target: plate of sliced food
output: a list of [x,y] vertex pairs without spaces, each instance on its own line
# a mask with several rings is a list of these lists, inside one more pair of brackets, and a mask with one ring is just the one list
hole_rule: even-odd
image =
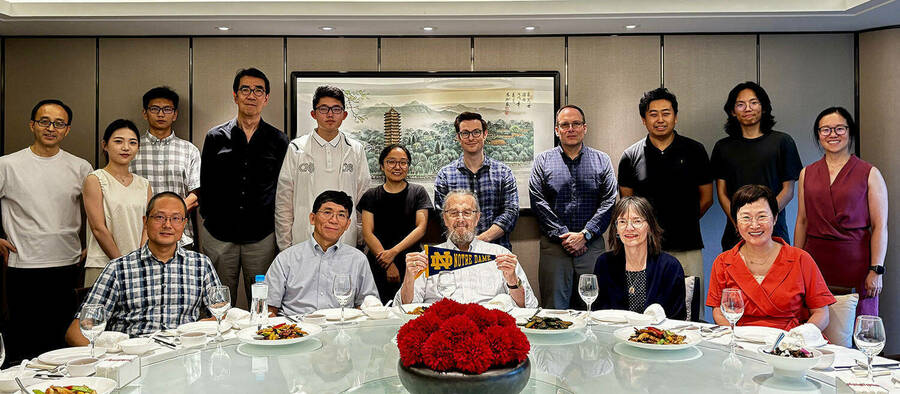
[[402,318],[407,320],[411,320],[415,318],[424,314],[425,312],[431,305],[430,303],[412,303],[410,304],[403,304],[401,308],[395,306],[394,313]]
[[536,334],[540,335],[551,334],[561,334],[579,331],[586,326],[586,322],[582,319],[566,318],[543,316],[533,316],[529,318],[521,318],[517,319],[517,324],[524,333],[529,334]]
[[115,381],[111,379],[99,377],[76,377],[41,382],[27,387],[30,394],[107,394],[116,389],[117,385]]
[[679,350],[688,348],[694,346],[702,341],[702,337],[696,332],[685,332],[681,334],[668,330],[651,326],[639,327],[632,326],[619,329],[613,333],[616,338],[632,346],[645,349],[656,350]]
[[293,344],[304,341],[322,332],[322,328],[317,325],[309,323],[293,324],[295,323],[280,323],[280,324],[264,326],[260,330],[255,327],[249,327],[241,330],[237,333],[237,337],[241,342],[254,345],[269,346],[276,346]]

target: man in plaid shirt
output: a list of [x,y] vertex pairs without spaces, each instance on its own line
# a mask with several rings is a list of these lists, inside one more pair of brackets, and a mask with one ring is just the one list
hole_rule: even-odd
[[[153,191],[158,192],[168,191],[173,192],[183,198],[189,212],[198,205],[197,191],[200,186],[200,175],[201,157],[198,148],[188,141],[177,137],[174,133],[173,125],[178,116],[179,95],[167,87],[155,87],[144,94],[142,101],[144,118],[148,124],[148,131],[141,138],[141,148],[137,156],[130,164],[130,171],[149,180]],[[183,247],[193,243],[193,228],[192,223],[189,219],[185,226],[184,235],[180,242]]]
[[511,251],[509,235],[516,223],[519,213],[518,191],[515,178],[510,168],[501,162],[487,157],[484,153],[484,145],[487,138],[487,124],[479,113],[463,112],[457,116],[454,125],[463,152],[461,157],[440,169],[435,180],[434,195],[434,205],[439,213],[449,192],[460,189],[473,191],[481,208],[481,215],[476,227],[477,238],[482,241],[496,243]]
[[[202,254],[178,246],[186,220],[186,205],[181,197],[171,192],[162,192],[150,199],[144,220],[144,227],[148,236],[148,242],[141,248],[111,261],[100,275],[83,304],[102,304],[106,312],[108,330],[123,332],[133,336],[170,328],[199,319],[208,287],[221,284],[209,258]],[[87,345],[88,341],[81,333],[79,325],[80,311],[66,332],[66,342],[74,346]]]

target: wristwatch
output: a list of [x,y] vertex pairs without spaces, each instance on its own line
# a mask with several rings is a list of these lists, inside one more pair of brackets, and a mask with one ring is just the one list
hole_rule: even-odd
[[581,231],[587,241],[590,241],[592,238],[593,237],[591,231],[585,229]]
[[883,266],[881,265],[878,265],[874,266],[869,266],[869,270],[874,272],[879,275],[880,275],[884,274],[885,270]]
[[518,289],[521,287],[522,281],[521,283],[521,278],[517,278],[517,281],[515,285],[512,285],[512,286],[507,283],[506,284],[507,288],[511,290]]

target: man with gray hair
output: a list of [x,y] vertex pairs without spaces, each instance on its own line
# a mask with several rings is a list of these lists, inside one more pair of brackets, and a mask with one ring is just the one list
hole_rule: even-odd
[[[514,254],[502,246],[477,239],[475,230],[480,217],[479,206],[475,196],[470,190],[455,190],[446,195],[443,206],[442,215],[447,232],[448,241],[434,247],[476,253],[496,255],[494,262],[488,262],[454,270],[456,290],[450,298],[462,303],[485,303],[500,294],[509,294],[518,307],[537,307],[537,300],[530,286],[525,273]],[[406,274],[400,290],[394,298],[395,303],[435,302],[443,298],[437,290],[437,277],[417,276],[427,268],[427,257],[423,252],[406,254]]]

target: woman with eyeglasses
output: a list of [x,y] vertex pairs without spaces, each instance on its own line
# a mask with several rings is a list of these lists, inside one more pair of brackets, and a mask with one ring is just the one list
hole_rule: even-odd
[[851,153],[851,148],[858,135],[858,128],[849,112],[843,107],[830,107],[821,112],[814,121],[813,136],[824,152],[823,158],[804,168],[800,175],[799,204],[795,232],[796,246],[804,249],[816,260],[827,285],[854,289],[860,296],[856,314],[878,315],[879,305],[888,235],[887,231],[888,197],[885,182],[879,170]]
[[363,238],[369,249],[367,256],[382,303],[392,299],[400,288],[406,268],[405,257],[407,253],[421,251],[419,240],[424,236],[427,226],[428,210],[432,205],[425,188],[420,185],[408,183],[406,179],[411,163],[411,155],[403,145],[391,144],[384,148],[379,157],[379,162],[385,178],[384,184],[370,189],[363,194],[357,206],[361,216]]
[[760,185],[745,185],[738,189],[732,197],[731,218],[737,225],[737,229],[742,240],[733,248],[720,254],[715,260],[712,267],[706,305],[712,307],[714,320],[718,325],[731,326],[720,309],[723,288],[739,288],[743,294],[744,312],[737,325],[764,326],[788,330],[807,323],[822,331],[829,323],[828,306],[836,301],[827,287],[816,263],[810,255],[802,249],[788,245],[781,237],[773,237],[778,205],[775,195],[768,187]]
[[89,174],[84,182],[82,195],[90,231],[87,232],[87,256],[85,266],[84,286],[88,287],[92,286],[109,261],[139,248],[148,238],[143,230],[143,215],[148,201],[152,195],[151,188],[147,179],[129,172],[129,164],[137,155],[140,142],[139,131],[133,122],[123,119],[118,119],[109,124],[104,133],[101,146],[108,165]]
[[684,270],[677,259],[661,250],[662,230],[653,213],[653,208],[647,200],[641,197],[628,196],[620,199],[612,209],[611,222],[609,229],[609,245],[610,251],[603,254],[597,259],[594,272],[598,278],[600,293],[596,301],[597,309],[621,309],[643,313],[647,306],[655,303],[661,305],[669,318],[684,320],[686,316]]

